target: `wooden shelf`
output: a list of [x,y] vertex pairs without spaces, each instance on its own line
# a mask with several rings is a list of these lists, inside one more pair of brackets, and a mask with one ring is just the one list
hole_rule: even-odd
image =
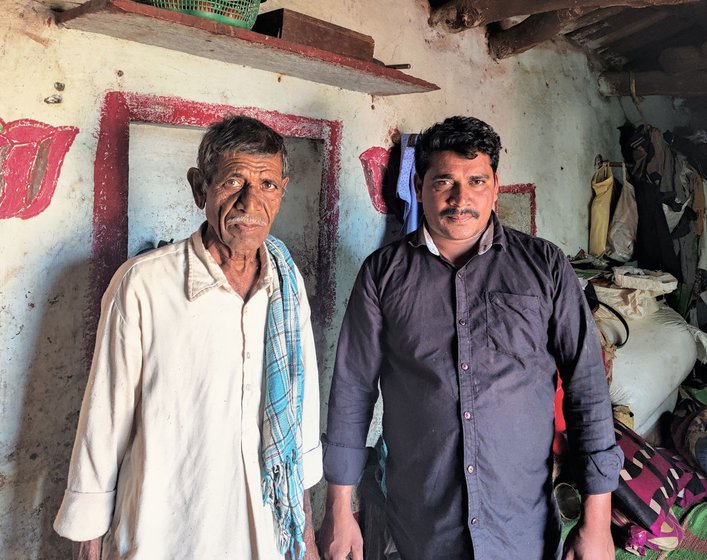
[[217,60],[296,77],[320,83],[379,96],[427,92],[440,89],[436,85],[380,65],[343,56],[194,16],[157,8],[129,0],[90,0],[75,8],[54,14],[56,23],[67,28],[98,33]]

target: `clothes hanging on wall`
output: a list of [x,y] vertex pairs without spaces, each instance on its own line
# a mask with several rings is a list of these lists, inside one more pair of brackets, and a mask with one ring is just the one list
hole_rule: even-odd
[[628,181],[626,167],[623,163],[622,168],[622,189],[615,210],[612,216],[607,237],[607,249],[606,253],[609,258],[622,262],[627,262],[633,257],[638,221],[638,211],[636,203],[635,190],[632,184]]
[[614,180],[612,172],[608,163],[604,163],[597,170],[592,178],[591,185],[594,195],[591,204],[589,248],[589,253],[597,257],[602,256],[606,251],[607,239],[610,217],[610,209]]
[[414,158],[414,148],[417,137],[417,134],[401,134],[401,154],[400,169],[396,189],[396,195],[404,203],[403,214],[403,226],[401,230],[401,236],[404,236],[418,229],[422,211],[418,202],[414,184],[415,171]]
[[682,281],[682,273],[679,258],[675,252],[665,216],[663,212],[657,187],[648,181],[634,180],[636,200],[639,219],[638,220],[635,250],[634,255],[638,262],[638,267],[668,272]]
[[665,167],[651,166],[653,173],[653,180],[649,177],[648,164],[655,157],[656,151],[651,141],[651,127],[644,126],[634,127],[630,123],[626,123],[619,128],[622,153],[630,170],[630,179],[635,188],[636,203],[638,212],[638,220],[634,256],[638,260],[638,267],[669,272],[682,281],[683,276],[679,260],[662,206],[664,201],[674,200],[674,196],[661,193],[659,186],[662,177],[657,170]]

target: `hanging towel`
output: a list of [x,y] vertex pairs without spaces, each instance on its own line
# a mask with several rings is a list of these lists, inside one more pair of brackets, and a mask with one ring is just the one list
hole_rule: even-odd
[[415,170],[414,159],[414,148],[417,137],[417,134],[401,134],[401,156],[400,169],[396,189],[396,195],[404,203],[403,216],[403,225],[400,236],[404,236],[418,229],[421,212],[417,200],[414,183]]
[[[305,522],[303,494],[302,450],[301,429],[304,382],[299,325],[299,297],[296,269],[289,252],[285,245],[273,236],[268,236],[265,242],[270,257],[277,273],[277,280],[269,300],[266,324],[264,372],[265,380],[265,395],[263,407],[262,447],[263,478],[262,483],[263,501],[272,507],[279,550],[284,555],[288,550],[293,559],[301,560],[306,550],[303,538]],[[295,555],[296,547],[299,554]]]
[[606,252],[606,247],[609,224],[611,198],[614,180],[609,163],[603,163],[592,177],[591,184],[594,194],[591,205],[589,249],[590,254],[597,257],[601,257]]

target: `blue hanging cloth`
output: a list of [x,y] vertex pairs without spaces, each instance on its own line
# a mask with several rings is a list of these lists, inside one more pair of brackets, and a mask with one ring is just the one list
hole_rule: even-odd
[[418,229],[422,212],[419,204],[417,201],[414,183],[415,170],[414,157],[414,148],[417,137],[417,134],[401,134],[401,156],[400,169],[396,189],[396,196],[404,202],[403,217],[403,225],[400,236],[404,236]]

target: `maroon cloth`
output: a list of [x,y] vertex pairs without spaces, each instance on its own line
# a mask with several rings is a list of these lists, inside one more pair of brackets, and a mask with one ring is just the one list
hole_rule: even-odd
[[674,548],[683,536],[679,522],[669,510],[675,504],[685,508],[707,498],[707,479],[687,465],[681,457],[661,448],[655,448],[634,432],[620,422],[614,421],[617,443],[624,453],[624,464],[620,474],[619,486],[613,494],[614,515],[613,520],[625,533],[625,547],[630,550]]

